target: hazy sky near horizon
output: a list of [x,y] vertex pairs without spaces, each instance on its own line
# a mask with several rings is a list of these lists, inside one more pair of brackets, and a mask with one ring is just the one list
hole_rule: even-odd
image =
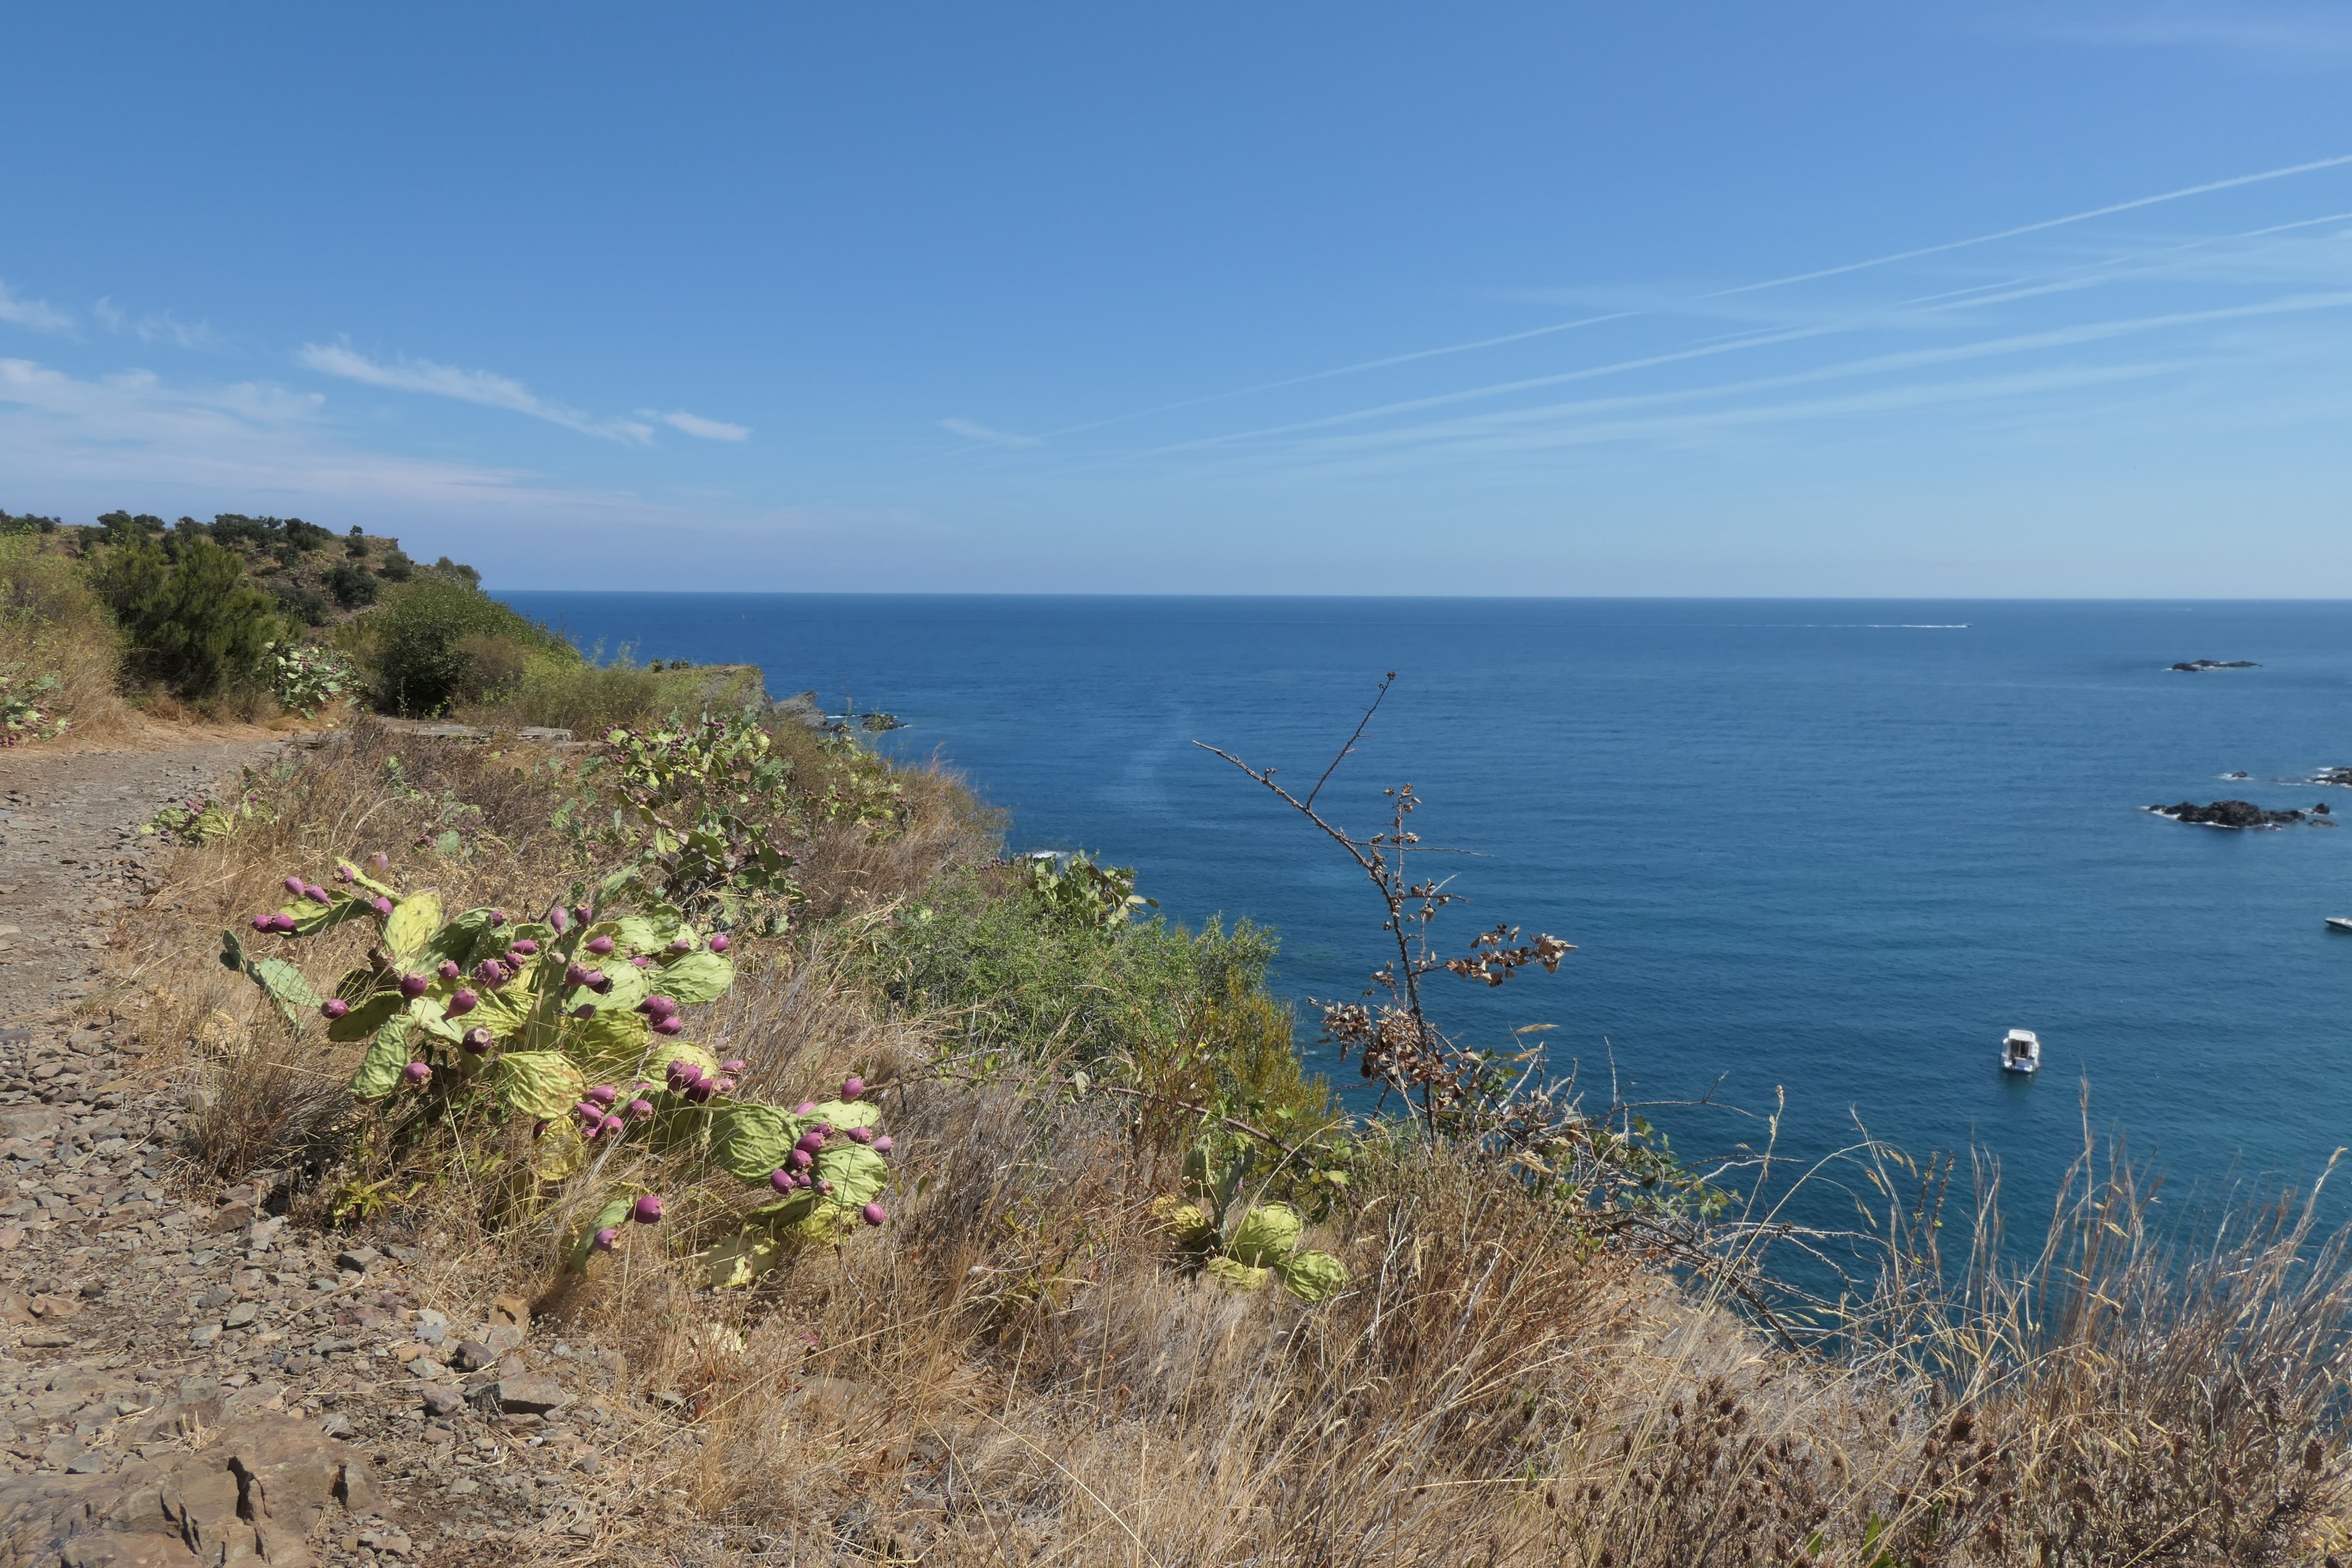
[[400,534],[413,553],[472,561],[502,587],[2201,596],[2352,595],[2352,3],[1844,5],[694,5],[23,7],[9,19],[11,143],[0,184],[0,507],[86,520],[103,510],[273,512]]

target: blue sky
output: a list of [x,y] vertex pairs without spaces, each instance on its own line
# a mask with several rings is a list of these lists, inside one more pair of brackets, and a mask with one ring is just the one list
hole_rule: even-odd
[[17,8],[8,27],[12,131],[0,177],[0,506],[86,520],[101,510],[269,511],[399,533],[414,552],[471,560],[504,587],[1649,594],[2346,595],[2352,584],[2352,5],[2047,3],[2030,5],[1101,5]]

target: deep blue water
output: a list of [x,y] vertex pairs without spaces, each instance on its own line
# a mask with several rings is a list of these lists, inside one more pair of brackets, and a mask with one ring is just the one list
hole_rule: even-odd
[[[643,657],[759,662],[779,696],[805,688],[901,715],[900,753],[940,755],[1013,816],[1014,847],[1085,847],[1140,870],[1140,889],[1188,923],[1219,911],[1279,927],[1287,993],[1348,997],[1379,957],[1378,908],[1339,852],[1193,741],[1213,741],[1304,787],[1323,769],[1388,668],[1398,685],[1322,804],[1359,831],[1375,825],[1381,785],[1409,779],[1427,803],[1416,824],[1427,840],[1486,852],[1457,863],[1456,940],[1500,919],[1578,943],[1559,977],[1522,979],[1496,993],[1441,976],[1439,997],[1472,1030],[1549,1022],[1551,1050],[1591,1079],[1614,1068],[1629,1098],[1720,1097],[1764,1110],[1786,1089],[1788,1149],[1807,1154],[1850,1137],[1854,1121],[1914,1151],[1980,1146],[2001,1157],[2012,1197],[2036,1207],[2081,1142],[2080,1085],[2088,1081],[2093,1121],[2175,1176],[2308,1177],[2352,1130],[2352,942],[2321,921],[2352,910],[2352,831],[2232,832],[2174,825],[2138,808],[2189,797],[2352,808],[2352,792],[2280,783],[2352,758],[2352,604],[1309,599],[510,594],[518,608]],[[2029,1083],[1996,1070],[1997,1041],[2011,1025],[2041,1032],[2046,1067]],[[1708,1149],[1757,1130],[1706,1112],[1670,1116],[1685,1145]],[[2189,658],[2258,659],[2261,669],[2182,676],[2164,667]]]

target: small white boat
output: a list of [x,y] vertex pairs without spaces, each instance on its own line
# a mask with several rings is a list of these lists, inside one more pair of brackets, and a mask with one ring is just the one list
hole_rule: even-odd
[[2036,1034],[2029,1030],[2011,1028],[2002,1041],[2001,1066],[2005,1071],[2026,1074],[2036,1073],[2041,1064],[2041,1043]]
[[2325,922],[2328,928],[2340,931],[2352,932],[2352,917],[2326,917]]

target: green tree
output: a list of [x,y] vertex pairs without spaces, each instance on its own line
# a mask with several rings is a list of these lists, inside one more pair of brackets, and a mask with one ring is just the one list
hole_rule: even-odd
[[110,538],[91,562],[91,583],[113,613],[128,644],[127,668],[186,697],[207,697],[257,668],[268,644],[283,634],[268,595],[247,583],[243,563],[233,552],[199,535],[151,536],[130,519],[121,527],[104,518]]

